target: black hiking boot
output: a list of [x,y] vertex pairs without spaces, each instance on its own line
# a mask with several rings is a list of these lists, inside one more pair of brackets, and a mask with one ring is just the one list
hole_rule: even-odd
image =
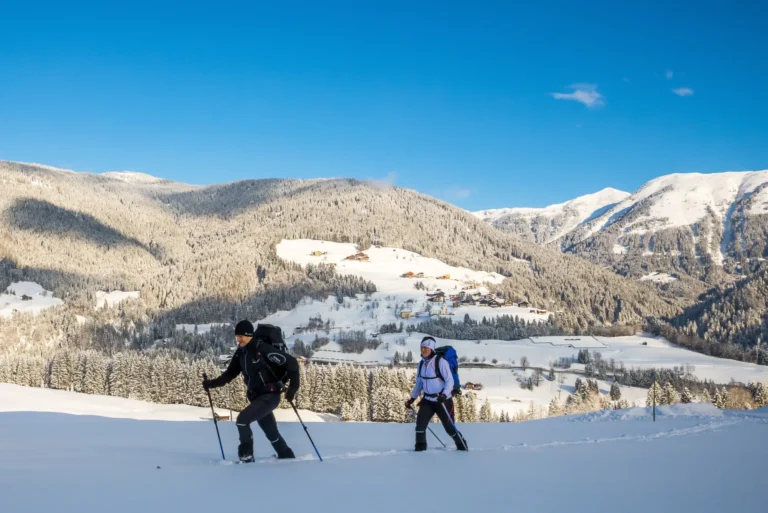
[[426,451],[427,449],[427,444],[425,443],[421,443],[417,442],[415,445],[415,451],[417,452]]
[[467,451],[468,447],[464,438],[464,437],[457,433],[454,437],[453,436],[456,445],[456,449],[460,451]]
[[296,457],[293,452],[281,436],[277,441],[272,443],[273,448],[277,455],[278,459],[292,459]]
[[253,442],[248,442],[246,443],[241,443],[238,447],[238,456],[241,462],[245,463],[254,462],[253,451]]

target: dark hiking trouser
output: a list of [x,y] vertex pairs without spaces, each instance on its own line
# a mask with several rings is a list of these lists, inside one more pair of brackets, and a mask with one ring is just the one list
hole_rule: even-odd
[[427,428],[432,418],[436,413],[440,420],[447,434],[453,438],[457,448],[463,448],[459,435],[456,431],[451,421],[454,411],[454,405],[451,397],[442,404],[424,399],[420,403],[416,421],[416,450],[425,449],[427,444],[426,433]]
[[236,423],[240,439],[240,443],[252,446],[253,440],[253,436],[250,424],[256,421],[279,456],[285,452],[288,447],[286,443],[279,433],[276,420],[273,412],[280,403],[281,397],[279,393],[268,393],[256,397],[237,417]]

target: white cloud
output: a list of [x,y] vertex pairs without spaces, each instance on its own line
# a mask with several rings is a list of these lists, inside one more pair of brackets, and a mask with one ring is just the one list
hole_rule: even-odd
[[667,69],[665,75],[668,80],[673,78],[674,76],[674,72],[671,70]]
[[601,106],[605,103],[601,94],[597,92],[597,84],[583,84],[572,84],[569,88],[573,89],[573,93],[551,93],[554,98],[560,100],[570,100],[580,102],[589,108],[593,108]]
[[631,79],[625,76],[621,78],[623,79],[622,80],[627,83],[631,83]]
[[454,197],[457,199],[465,199],[469,197],[471,193],[470,189],[462,188],[454,186],[449,191],[449,195]]
[[680,87],[682,88],[673,89],[673,93],[681,97],[690,96],[694,94],[694,90],[690,88],[684,87]]
[[375,178],[367,180],[374,186],[379,188],[384,189],[396,186],[398,176],[396,172],[389,172],[385,177],[381,178]]

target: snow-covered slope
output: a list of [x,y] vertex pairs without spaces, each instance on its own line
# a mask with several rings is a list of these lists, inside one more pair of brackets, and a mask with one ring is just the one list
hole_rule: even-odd
[[126,171],[121,172],[106,172],[101,174],[101,176],[106,177],[128,183],[141,184],[151,184],[166,181],[165,179],[159,178],[145,173]]
[[[76,415],[89,415],[113,418],[145,420],[180,421],[195,421],[211,418],[211,409],[184,405],[156,404],[142,401],[109,396],[90,395],[46,388],[34,388],[0,383],[0,412],[43,412]],[[292,410],[277,409],[275,415],[279,422],[296,422],[296,417]],[[322,422],[324,418],[313,412],[301,410],[302,419],[306,422]],[[227,410],[217,408],[217,415],[227,416],[231,413]]]
[[38,314],[41,310],[65,304],[62,300],[54,297],[52,292],[46,290],[38,284],[33,282],[17,282],[11,284],[6,290],[4,294],[0,294],[0,317],[10,318],[14,312]]
[[[496,308],[462,305],[456,308],[449,298],[462,292],[483,294],[489,292],[485,284],[499,284],[504,278],[499,274],[454,267],[432,258],[425,258],[415,253],[397,248],[371,247],[364,252],[369,258],[368,262],[345,259],[358,252],[353,244],[308,240],[283,240],[276,247],[279,258],[305,266],[309,264],[334,264],[338,274],[359,276],[376,284],[378,291],[367,298],[361,297],[346,299],[341,308],[334,297],[324,301],[307,300],[290,311],[279,311],[262,321],[280,325],[288,336],[297,328],[306,325],[311,317],[321,316],[324,321],[331,320],[336,329],[377,331],[381,324],[403,322],[407,325],[423,321],[441,312],[459,321],[467,314],[474,319],[504,315],[516,316],[528,320],[546,320],[550,313],[533,307],[505,306]],[[446,304],[427,302],[427,293],[442,290],[446,295]],[[408,272],[423,273],[424,278],[406,278],[402,276]],[[413,317],[404,320],[400,314],[404,311],[410,312]],[[426,290],[417,290],[414,285],[419,282],[423,283]],[[528,262],[520,261],[519,266],[527,266]]]
[[521,234],[527,235],[525,228],[529,230],[536,242],[546,244],[563,236],[581,224],[602,214],[605,210],[627,198],[630,194],[626,192],[611,188],[606,188],[598,192],[582,196],[566,202],[542,208],[507,208],[486,210],[473,213],[478,217],[498,227],[512,231],[511,227],[517,227]]
[[[227,461],[222,462],[213,424],[209,422],[164,422],[40,413],[0,413],[0,463],[0,511],[18,513],[102,513],[192,511],[220,511],[224,509],[390,513],[403,510],[423,512],[497,510],[534,511],[538,513],[580,511],[647,513],[650,507],[658,511],[713,513],[735,509],[748,513],[765,511],[761,494],[763,462],[768,458],[768,444],[760,443],[768,433],[768,413],[765,409],[751,412],[719,411],[708,405],[661,407],[655,424],[646,409],[607,411],[581,416],[520,423],[459,425],[471,447],[469,453],[442,450],[430,434],[428,452],[413,453],[414,424],[324,423],[310,425],[310,432],[325,461],[319,463],[299,423],[282,424],[281,431],[298,456],[296,461],[277,461],[269,457],[271,449],[259,432],[255,439],[256,464],[233,465],[238,440],[234,423],[219,423]],[[438,437],[447,438],[438,423],[432,426]]]

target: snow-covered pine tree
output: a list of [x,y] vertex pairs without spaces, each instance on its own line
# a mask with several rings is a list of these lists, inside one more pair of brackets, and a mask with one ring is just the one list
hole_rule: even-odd
[[683,391],[681,395],[681,402],[685,404],[687,404],[693,402],[693,396],[688,388],[689,387],[684,387]]
[[675,389],[671,384],[672,383],[667,382],[664,387],[663,392],[663,398],[664,404],[671,405],[680,402],[680,398],[679,395]]
[[606,395],[600,395],[599,404],[600,409],[602,410],[613,409],[613,403],[611,400],[610,396]]
[[478,413],[476,404],[477,396],[472,392],[468,392],[454,399],[454,403],[461,402],[461,415],[462,417],[461,422],[478,422]]
[[620,400],[616,402],[615,410],[616,409],[628,409],[630,406],[629,402],[625,399],[620,399]]
[[109,366],[109,360],[101,354],[95,351],[89,351],[86,356],[84,378],[84,392],[88,394],[105,395],[107,392],[107,381]]
[[660,385],[656,381],[650,388],[647,395],[646,406],[650,408],[654,404],[658,406],[663,404],[663,391]]
[[117,397],[128,397],[128,389],[127,378],[128,370],[127,353],[116,353],[111,360],[108,377],[108,389],[109,395]]
[[709,391],[705,388],[701,394],[701,400],[702,402],[711,403],[712,401],[711,395],[710,395]]
[[556,396],[551,399],[548,409],[548,417],[555,417],[560,416],[564,414],[564,410],[563,406],[560,402]]
[[621,391],[619,386],[617,382],[615,381],[614,381],[611,386],[610,391],[610,397],[613,401],[617,401],[621,399]]
[[493,411],[490,403],[487,397],[480,408],[479,417],[479,422],[487,423],[493,421]]

